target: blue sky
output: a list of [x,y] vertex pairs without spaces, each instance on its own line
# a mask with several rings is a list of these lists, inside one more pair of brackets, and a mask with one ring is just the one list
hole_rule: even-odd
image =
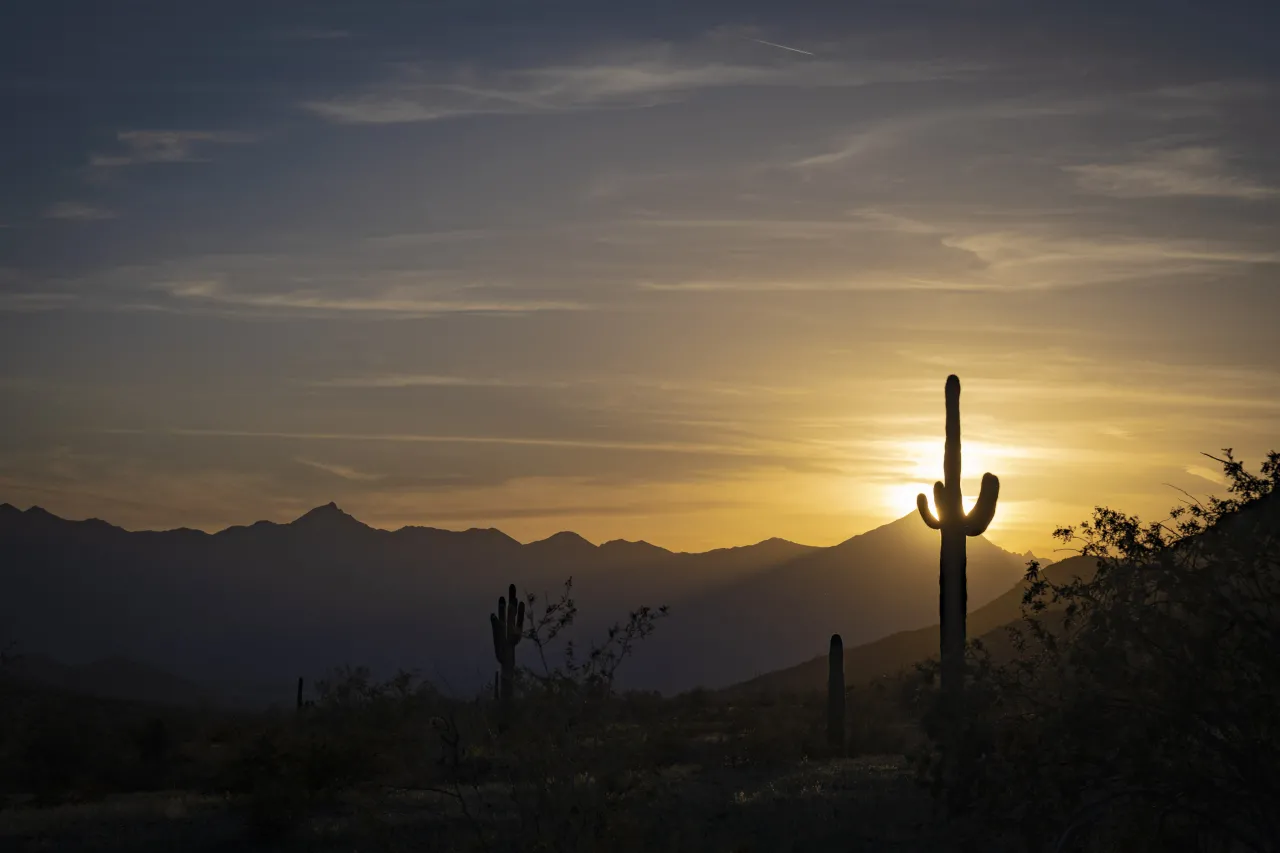
[[673,547],[702,548],[781,536],[824,545],[911,510],[911,494],[940,473],[941,381],[953,371],[963,379],[974,486],[984,463],[1005,479],[1004,508],[991,537],[1012,547],[1043,546],[1050,531],[1102,501],[1153,514],[1177,498],[1165,482],[1203,493],[1215,485],[1200,453],[1229,444],[1254,457],[1274,444],[1280,386],[1274,344],[1280,213],[1278,12],[1261,3],[487,3],[12,3],[0,35],[0,101],[9,119],[0,146],[6,188],[0,206],[0,500],[147,528],[286,519],[331,498],[370,523],[498,526],[525,540],[571,527],[594,539],[642,538]]

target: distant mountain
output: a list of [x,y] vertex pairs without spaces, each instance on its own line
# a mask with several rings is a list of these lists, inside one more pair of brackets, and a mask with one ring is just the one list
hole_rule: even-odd
[[[690,600],[654,638],[635,668],[657,681],[652,669],[670,660],[683,661],[679,671],[670,673],[669,682],[680,688],[725,686],[826,651],[831,633],[840,632],[847,647],[937,621],[939,537],[914,513],[836,545],[801,555]],[[970,609],[983,605],[1010,588],[1024,573],[1024,560],[978,536],[968,541],[968,592]]]
[[[846,683],[853,685],[895,674],[939,653],[939,625],[935,623],[924,629],[897,632],[877,640],[853,647],[846,641],[844,656]],[[967,636],[982,639],[994,656],[1013,653],[1006,629],[1022,621],[1022,600],[1027,584],[1022,581],[986,605],[970,611],[966,623]],[[825,689],[828,667],[825,655],[819,655],[797,665],[776,670],[731,686],[727,692],[793,692]],[[1213,537],[1224,535],[1273,536],[1280,527],[1280,490],[1255,499],[1207,530],[1203,535]],[[1040,560],[1045,578],[1060,584],[1077,577],[1086,580],[1093,579],[1097,564],[1093,558],[1074,556],[1055,562]],[[1022,556],[1029,560],[1036,556],[1029,551]]]
[[44,655],[23,655],[10,662],[0,674],[1,678],[23,683],[53,688],[66,692],[112,699],[125,699],[165,705],[198,705],[214,701],[213,691],[158,669],[121,658],[106,658],[75,666],[62,664]]
[[[844,657],[846,683],[851,686],[868,683],[878,678],[894,675],[939,653],[940,627],[936,622],[928,627],[907,631],[899,631],[873,641],[852,646],[846,641]],[[1023,580],[989,603],[970,611],[966,620],[967,636],[984,639],[990,647],[1007,645],[1005,628],[1020,622],[1022,617],[1022,598],[1027,585]],[[797,665],[764,674],[730,687],[730,692],[799,692],[825,690],[828,676],[828,662],[825,653]],[[1095,565],[1093,559],[1077,556],[1060,561],[1044,572],[1044,577],[1062,584],[1075,576],[1087,579],[1092,577]]]
[[[330,503],[284,525],[265,521],[209,534],[191,529],[129,532],[99,520],[67,521],[36,507],[24,511],[0,504],[0,586],[13,613],[6,627],[24,652],[48,655],[73,667],[110,657],[137,661],[198,685],[291,685],[299,674],[311,678],[338,664],[364,664],[381,674],[412,667],[447,689],[472,690],[492,676],[493,664],[487,616],[512,581],[524,592],[555,595],[570,575],[581,614],[575,636],[579,643],[602,637],[606,626],[641,604],[670,604],[672,613],[624,671],[628,685],[670,691],[702,684],[720,687],[822,652],[831,631],[842,631],[850,644],[929,623],[936,617],[938,538],[913,515],[830,548],[815,548],[777,539],[697,554],[675,553],[644,542],[613,541],[598,546],[569,531],[524,545],[495,529],[445,530],[415,526],[389,531],[369,527]],[[980,538],[970,540],[970,601],[979,606],[1005,590],[1022,574],[1024,560]]]

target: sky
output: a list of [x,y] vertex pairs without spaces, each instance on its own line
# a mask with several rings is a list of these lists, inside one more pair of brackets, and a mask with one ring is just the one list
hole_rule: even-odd
[[203,527],[289,519],[330,500],[373,526],[497,527],[524,542],[572,529],[596,543],[621,537],[691,551],[779,538],[826,546],[906,514],[942,471],[943,380],[961,376],[967,494],[986,470],[1002,478],[1001,503],[988,537],[1008,549],[1051,553],[1053,529],[1107,505],[1155,519],[1184,496],[1219,492],[1218,465],[1200,454],[1231,447],[1251,465],[1280,443],[1280,367],[1274,333],[1280,310],[1280,7],[1246,2],[650,2],[91,2],[11,0],[0,33],[0,178],[0,501],[140,528]]

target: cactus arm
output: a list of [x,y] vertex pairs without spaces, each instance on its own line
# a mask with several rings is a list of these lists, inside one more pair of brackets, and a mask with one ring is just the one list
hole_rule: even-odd
[[994,475],[988,473],[983,476],[980,494],[977,502],[966,518],[965,530],[967,535],[971,537],[981,535],[988,527],[994,517],[999,493],[999,479]]
[[939,521],[944,527],[954,516],[953,503],[944,482],[935,482],[933,489],[934,505],[936,509]]
[[505,639],[506,643],[512,646],[518,643],[522,632],[525,609],[524,602],[517,602],[517,593],[515,585],[511,584],[509,588],[504,626],[506,634]]
[[941,529],[941,524],[930,509],[928,498],[922,492],[917,499],[917,507],[924,522],[930,529],[937,530]]
[[495,656],[500,663],[502,659],[502,624],[496,614],[491,613],[490,618],[494,648]]

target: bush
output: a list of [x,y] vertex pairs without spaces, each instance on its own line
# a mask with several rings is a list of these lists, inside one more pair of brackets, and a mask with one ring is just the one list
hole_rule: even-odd
[[[1057,537],[1098,562],[1095,576],[1050,582],[1032,562],[1022,624],[1013,633],[1014,659],[999,663],[979,644],[970,645],[970,677],[956,749],[960,775],[948,785],[938,776],[936,748],[923,762],[923,771],[956,812],[1014,831],[1033,850],[1052,843],[1055,849],[1194,850],[1276,850],[1280,826],[1274,803],[1280,802],[1280,611],[1280,457],[1270,453],[1258,476],[1248,473],[1227,450],[1220,462],[1230,481],[1228,498],[1183,503],[1164,522],[1150,523],[1100,506],[1082,526],[1057,530]],[[936,736],[942,724],[935,705],[926,712],[926,724]]]

